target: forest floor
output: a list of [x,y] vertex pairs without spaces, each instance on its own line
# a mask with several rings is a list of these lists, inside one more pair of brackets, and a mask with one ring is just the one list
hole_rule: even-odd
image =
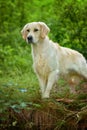
[[[58,93],[54,94],[55,93],[51,93],[51,98],[49,99],[41,99],[40,93],[33,97],[26,102],[22,99],[23,101],[18,102],[17,99],[12,103],[3,111],[0,114],[0,130],[86,130],[87,128],[87,82],[80,84],[79,88],[79,90],[77,86],[77,93],[73,95],[69,94],[68,88],[64,90],[65,85],[64,84],[66,83],[60,83],[62,86]],[[1,100],[1,104],[2,102],[4,100]],[[11,100],[14,98],[11,97],[9,98],[12,98]],[[19,94],[19,98],[21,98],[20,96]],[[27,95],[23,95],[21,96],[25,96]],[[14,96],[17,97],[17,95]]]

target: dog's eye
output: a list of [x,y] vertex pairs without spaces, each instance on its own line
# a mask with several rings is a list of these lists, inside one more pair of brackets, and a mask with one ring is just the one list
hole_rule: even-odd
[[38,29],[34,29],[34,32],[40,31]]
[[30,32],[29,28],[28,30],[27,28],[27,32]]

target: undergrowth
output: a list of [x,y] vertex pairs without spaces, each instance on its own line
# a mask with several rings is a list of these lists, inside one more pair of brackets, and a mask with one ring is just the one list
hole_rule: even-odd
[[[69,89],[69,87],[64,80],[59,80],[59,82],[56,87],[58,87],[58,92],[55,92],[55,89],[51,94],[51,95],[50,99],[42,99],[40,94],[40,90],[39,86],[38,81],[35,74],[33,73],[28,72],[21,75],[16,75],[11,77],[10,75],[5,75],[5,77],[1,77],[0,80],[0,119],[1,125],[0,123],[1,130],[10,129],[8,130],[14,129],[14,130],[18,129],[25,130],[30,129],[32,130],[37,128],[37,130],[46,130],[44,129],[51,130],[51,129],[58,130],[63,130],[66,126],[66,130],[68,130],[67,127],[68,125],[69,129],[70,130],[76,130],[75,127],[75,126],[72,125],[72,129],[70,129],[70,121],[75,124],[75,120],[77,120],[78,123],[80,119],[76,119],[77,118],[76,114],[82,110],[86,109],[85,110],[87,115],[87,93],[83,93],[81,90],[81,93],[76,95],[72,94],[70,94]],[[82,114],[81,119],[82,121],[83,115],[83,114]],[[76,127],[77,129],[78,124],[77,122]],[[22,122],[23,124],[20,123]],[[50,120],[50,124],[49,122]],[[53,122],[53,126],[52,124]]]

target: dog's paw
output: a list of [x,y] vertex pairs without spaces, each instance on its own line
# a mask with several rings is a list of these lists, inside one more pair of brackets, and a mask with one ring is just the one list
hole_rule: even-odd
[[45,92],[42,96],[43,100],[44,98],[47,99],[49,98],[49,94],[45,94]]

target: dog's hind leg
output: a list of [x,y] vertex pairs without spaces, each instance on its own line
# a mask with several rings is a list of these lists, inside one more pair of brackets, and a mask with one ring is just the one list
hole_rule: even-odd
[[56,82],[58,80],[58,76],[59,72],[60,71],[57,70],[53,71],[49,74],[47,86],[43,95],[43,98],[49,98],[50,92],[53,86]]
[[84,64],[84,66],[81,70],[80,68],[80,73],[87,81],[87,64]]

